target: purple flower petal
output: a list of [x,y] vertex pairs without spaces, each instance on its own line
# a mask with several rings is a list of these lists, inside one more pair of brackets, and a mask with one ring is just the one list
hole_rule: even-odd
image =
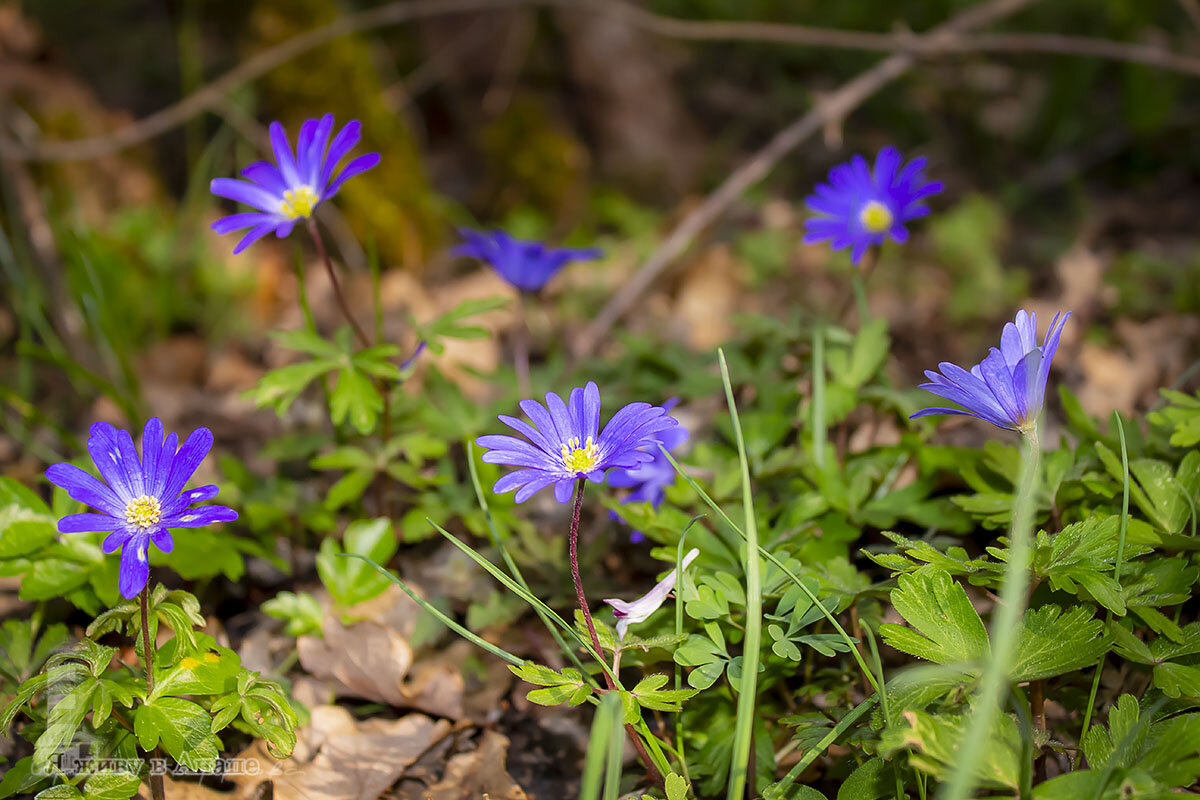
[[104,514],[88,513],[80,513],[64,517],[58,521],[58,531],[64,533],[114,531],[125,526],[125,519]]
[[49,467],[45,473],[48,480],[55,485],[65,490],[72,499],[115,516],[123,517],[125,505],[111,489],[91,475],[72,464],[60,463]]
[[192,509],[188,509],[173,515],[164,517],[160,523],[162,528],[168,529],[191,528],[203,527],[213,523],[235,521],[238,517],[237,512],[227,506],[211,505]]
[[122,548],[118,584],[119,593],[126,599],[131,599],[137,596],[146,586],[149,574],[149,568],[147,556],[149,537],[145,532],[139,532],[131,535]]

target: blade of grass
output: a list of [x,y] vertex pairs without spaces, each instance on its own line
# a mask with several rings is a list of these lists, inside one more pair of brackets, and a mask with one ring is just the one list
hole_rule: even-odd
[[624,731],[621,722],[622,707],[618,697],[610,694],[605,700],[610,701],[614,709],[611,713],[614,719],[607,741],[607,760],[605,774],[605,785],[604,796],[605,800],[618,800],[620,793],[620,784],[622,760],[624,749]]
[[948,780],[940,789],[938,796],[942,800],[965,800],[972,795],[977,782],[975,767],[979,763],[1006,687],[1029,583],[1028,563],[1030,558],[1035,489],[1040,453],[1038,436],[1035,430],[1027,435],[1013,511],[1009,542],[1009,552],[998,603],[990,630],[991,653],[978,689],[978,698],[959,749],[955,767]]
[[[726,800],[742,800],[748,781],[753,782],[752,746],[758,673],[761,656],[762,594],[758,537],[751,483],[743,433],[741,428],[726,360],[723,351],[719,349],[718,354],[727,403],[738,448],[745,522],[745,547],[743,557],[743,571],[745,576],[746,614],[742,654],[743,662],[737,705],[736,724]],[[751,785],[751,795],[757,793]]]
[[[1123,553],[1127,534],[1130,494],[1130,477],[1127,445],[1123,420],[1119,412],[1113,411],[1114,423],[1118,431],[1122,462],[1123,491],[1122,496],[1122,511],[1119,525],[1118,548],[1114,566],[1114,578],[1119,584],[1123,563]],[[1096,668],[1083,721],[1080,739],[1081,743],[1089,730],[1104,663],[1104,656],[1101,656]],[[1107,611],[1106,616],[1106,626],[1112,623],[1112,611]]]
[[825,404],[824,330],[819,323],[814,328],[812,334],[812,400],[811,404],[812,416],[812,431],[813,463],[818,472],[823,471],[826,439]]
[[[614,730],[619,736],[621,729],[619,722],[621,710],[619,696],[614,694],[609,694],[602,699],[594,715],[587,749],[581,783],[580,800],[599,800],[604,780],[604,774],[608,753],[612,748]],[[617,745],[618,751],[623,742],[618,740]]]
[[586,640],[573,625],[568,624],[548,606],[514,581],[514,580],[469,546],[451,534],[431,519],[427,518],[428,522],[444,537],[486,570],[507,588],[533,607],[540,610],[551,620],[576,640],[597,662],[605,672],[612,676],[618,688],[622,688],[618,680],[603,657],[593,649],[591,642]]
[[[684,738],[685,732],[682,714],[675,716],[676,746],[675,748],[683,776],[690,784],[691,780],[686,759]],[[677,585],[682,585],[683,575],[683,559],[687,535],[693,525],[702,518],[701,514],[692,518],[684,529],[677,545],[676,571]],[[675,616],[675,633],[677,637],[681,637],[683,632],[683,604],[678,598],[678,592],[674,608]],[[682,689],[682,666],[676,663],[674,668],[675,672],[674,689],[678,691]]]
[[483,649],[515,665],[525,664],[524,660],[483,639],[455,621],[440,610],[410,589],[401,579],[379,564],[364,555],[356,553],[337,553],[339,557],[357,558],[367,563],[402,589],[405,593],[425,610],[462,637]]
[[[887,686],[879,653],[873,629],[867,621],[860,619],[860,625],[866,634],[873,665],[877,679],[878,695],[883,714],[885,726],[891,724],[891,718],[887,693]],[[900,764],[897,760],[893,765],[893,772],[895,780],[895,800],[905,800],[906,796],[900,771]]]
[[[857,662],[865,678],[877,692],[880,688],[857,647],[857,640],[850,636],[836,619],[825,607],[812,591],[778,557],[759,545],[758,553],[778,568],[812,601],[814,605],[831,624],[842,639]],[[669,452],[660,446],[660,450],[689,485],[702,499],[739,537],[746,538],[740,527],[736,525],[694,479],[689,476]]]
[[[529,595],[533,593],[519,568],[503,543],[495,526],[476,468],[473,444],[469,439],[465,443],[468,469],[477,500],[485,519],[493,546],[496,547],[511,575]],[[549,617],[539,608],[534,607],[535,611],[560,649],[587,680],[591,681],[591,677],[576,654],[573,648],[569,647]]]
[[775,791],[764,794],[764,800],[783,800],[788,797],[787,789],[796,781],[800,774],[853,724],[878,702],[879,694],[873,694],[849,712],[815,745],[806,752],[800,760],[789,771],[786,776],[774,785]]

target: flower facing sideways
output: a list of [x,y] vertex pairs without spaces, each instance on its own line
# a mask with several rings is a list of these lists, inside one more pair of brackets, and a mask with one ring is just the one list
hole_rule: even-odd
[[[651,460],[642,463],[632,468],[613,468],[606,477],[609,485],[620,488],[634,489],[622,499],[621,503],[649,502],[656,511],[665,499],[665,488],[673,484],[676,476],[674,467],[659,447],[671,452],[688,440],[688,431],[681,425],[665,431],[657,437],[654,445],[648,448],[653,456]],[[678,398],[671,398],[662,405],[664,409],[670,412],[678,402]],[[630,539],[635,543],[643,541],[645,536],[636,529]],[[617,519],[616,515],[610,512],[612,518]]]
[[[656,586],[643,596],[630,603],[617,599],[605,599],[604,602],[610,605],[617,620],[616,628],[619,640],[623,640],[626,631],[630,625],[644,621],[659,608],[674,589],[677,579],[676,569],[672,569]],[[699,555],[699,549],[693,548],[685,556],[682,562],[682,568],[686,569],[691,562]]]
[[508,435],[484,435],[475,440],[486,451],[482,457],[483,462],[520,467],[496,481],[492,491],[500,494],[516,490],[515,501],[521,503],[552,484],[559,503],[567,503],[577,479],[584,478],[602,483],[607,469],[614,467],[631,468],[650,460],[657,435],[676,426],[677,422],[665,409],[642,402],[631,403],[618,410],[600,431],[600,394],[594,381],[585,386],[572,389],[566,404],[556,393],[547,392],[544,405],[532,400],[521,400],[520,407],[533,424],[505,415],[498,416],[501,422],[523,435],[524,439]]
[[219,234],[250,229],[233,250],[237,255],[267,233],[274,232],[279,239],[287,237],[298,220],[310,218],[321,203],[337,194],[345,181],[376,166],[381,159],[377,152],[353,158],[335,178],[333,172],[360,140],[361,124],[353,119],[330,140],[334,125],[334,116],[328,113],[319,119],[308,119],[301,126],[294,155],[283,126],[278,122],[271,122],[269,132],[276,163],[261,161],[250,164],[241,173],[245,181],[228,178],[214,178],[209,186],[212,194],[254,206],[258,211],[233,214],[216,221],[212,227]]
[[878,153],[872,170],[863,156],[855,155],[849,162],[833,167],[828,174],[828,183],[819,183],[805,205],[817,215],[805,221],[804,243],[811,244],[828,240],[833,250],[851,248],[851,261],[857,265],[870,247],[882,244],[887,236],[899,244],[908,240],[907,222],[928,215],[931,209],[921,201],[943,190],[943,183],[924,180],[923,171],[927,161],[923,158],[915,159],[901,169],[902,157],[894,147],[885,147]]
[[1013,322],[1005,323],[999,348],[993,347],[986,358],[968,371],[950,362],[939,363],[940,373],[930,370],[924,372],[929,381],[919,387],[958,404],[963,408],[939,407],[925,408],[913,414],[912,418],[940,414],[968,415],[977,417],[1001,428],[1029,433],[1035,428],[1042,409],[1050,366],[1057,349],[1061,332],[1072,311],[1054,315],[1042,344],[1038,346],[1036,315],[1021,309]]
[[110,532],[102,544],[106,554],[122,548],[118,587],[123,598],[134,598],[145,587],[149,576],[148,547],[151,542],[164,553],[173,550],[172,529],[193,528],[235,520],[239,516],[233,509],[218,505],[191,508],[192,504],[212,499],[219,491],[216,485],[206,485],[184,492],[183,488],[212,447],[213,435],[207,428],[196,428],[179,448],[177,434],[171,433],[165,437],[161,420],[152,417],[144,427],[140,460],[129,432],[103,422],[92,424],[86,446],[94,464],[107,484],[69,463],[54,464],[45,471],[48,480],[67,491],[70,497],[102,512],[73,514],[62,518],[57,525],[61,533]]
[[490,264],[508,283],[519,290],[527,292],[537,292],[561,269],[570,261],[598,259],[603,255],[599,248],[554,248],[540,242],[519,240],[502,231],[486,233],[460,227],[459,231],[466,241],[451,249],[451,255],[472,257]]

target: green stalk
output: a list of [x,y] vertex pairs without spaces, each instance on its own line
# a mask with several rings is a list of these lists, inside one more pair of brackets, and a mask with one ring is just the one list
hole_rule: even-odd
[[[758,552],[780,570],[799,588],[830,623],[845,644],[860,668],[865,679],[878,693],[880,687],[857,647],[857,640],[850,636],[836,619],[825,607],[807,585],[787,567],[785,563],[768,550],[759,545]],[[746,535],[699,485],[682,468],[670,453],[660,446],[660,450],[676,470],[709,507],[713,509],[727,526],[739,536],[746,540]]]
[[811,404],[812,418],[812,431],[813,463],[818,471],[823,471],[824,465],[826,438],[824,343],[824,330],[819,322],[814,328],[812,334],[812,400]]
[[619,754],[623,740],[619,739],[620,725],[620,704],[618,695],[610,694],[603,697],[594,715],[589,740],[581,783],[580,800],[599,800],[604,782],[604,774],[608,752],[614,749],[612,740],[616,739],[616,749]]
[[762,593],[758,536],[746,449],[724,352],[718,349],[719,359],[726,397],[738,447],[745,521],[746,543],[743,553],[743,568],[746,584],[746,615],[743,648],[743,667],[739,687],[736,724],[726,800],[741,800],[745,792],[747,781],[753,782],[753,756],[751,752],[758,671],[761,655]]
[[794,784],[800,774],[853,724],[877,703],[880,695],[873,695],[860,703],[843,717],[818,743],[805,752],[804,756],[792,768],[776,785],[779,792],[770,794],[771,798],[782,798],[786,796],[786,787]]
[[1026,444],[1014,506],[1009,541],[1009,554],[990,636],[991,656],[985,668],[978,692],[976,705],[957,755],[955,769],[938,794],[940,800],[967,800],[978,782],[974,767],[980,762],[1007,683],[1027,595],[1036,479],[1041,450],[1035,429],[1026,433]]
[[[1121,450],[1123,477],[1122,509],[1119,528],[1118,548],[1114,568],[1114,578],[1119,585],[1123,562],[1123,553],[1127,534],[1130,493],[1130,478],[1127,445],[1122,416],[1114,410],[1113,416],[1118,432]],[[1089,729],[1105,658],[1101,656],[1096,668],[1084,717],[1080,739],[1081,744]],[[1106,616],[1106,626],[1112,623],[1112,611],[1107,611]]]

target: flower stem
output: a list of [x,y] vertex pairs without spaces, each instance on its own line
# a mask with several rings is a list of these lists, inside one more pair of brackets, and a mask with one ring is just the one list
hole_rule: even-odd
[[[598,655],[604,656],[590,611],[581,580],[578,559],[578,531],[582,506],[583,495],[586,479],[578,478],[576,485],[569,543],[569,553],[570,563],[578,604],[581,610],[594,648]],[[616,688],[612,677],[605,672],[605,676],[609,690]]]
[[[343,316],[351,326],[361,347],[365,348],[371,345],[364,331],[354,317],[344,296],[334,267],[314,218],[310,216],[307,220],[307,228],[329,276],[335,297]],[[385,449],[391,438],[390,383],[381,378],[376,381],[382,400],[381,421],[381,434],[382,444]],[[376,478],[374,492],[379,514],[387,516],[388,511],[384,494],[384,482]],[[383,336],[379,336],[376,344],[380,344]]]
[[[147,689],[147,697],[153,694],[154,688],[154,650],[149,621],[149,598],[150,584],[148,579],[146,584],[139,596],[142,639]],[[152,767],[148,776],[152,800],[164,800],[165,794],[163,779],[162,775],[156,772]],[[153,762],[156,758],[157,749],[149,754]]]
[[523,291],[517,293],[515,321],[513,329],[513,357],[519,392],[521,397],[529,397],[531,393],[530,360],[530,334],[527,322]]
[[[583,495],[586,479],[580,477],[576,483],[569,543],[570,564],[579,607],[582,612],[594,649],[602,659],[603,653],[584,591],[580,574],[578,559],[578,532],[582,506]],[[665,780],[651,759],[633,725],[625,724],[626,731],[652,781],[661,789],[665,787]],[[609,692],[618,688],[613,676],[603,670]]]
[[369,347],[369,341],[364,331],[354,317],[342,292],[337,275],[314,218],[310,217],[307,220],[307,228],[328,273],[336,300],[344,317],[353,329],[361,347]]

